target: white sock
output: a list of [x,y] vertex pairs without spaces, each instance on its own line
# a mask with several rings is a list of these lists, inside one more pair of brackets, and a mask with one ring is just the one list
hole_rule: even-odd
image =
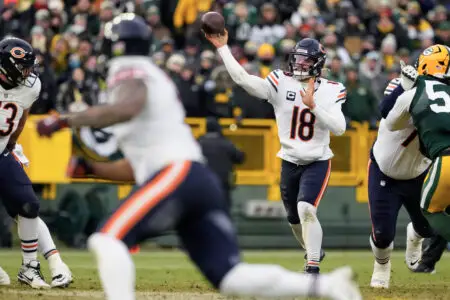
[[26,264],[33,260],[37,260],[38,238],[38,218],[31,219],[18,216],[18,234],[21,241],[22,254],[23,258],[23,264]]
[[316,290],[317,286],[315,283],[318,277],[300,273],[289,271],[277,265],[262,265],[241,263],[237,265],[226,274],[219,287],[221,294],[232,296],[243,296],[266,297],[270,298],[275,297],[318,296],[321,292]]
[[370,243],[376,262],[380,264],[385,264],[389,262],[390,260],[390,256],[392,252],[394,247],[394,243],[392,241],[390,244],[387,248],[383,249],[376,247],[373,240],[372,233],[370,236]]
[[299,216],[302,227],[303,234],[303,238],[305,245],[307,256],[307,266],[319,266],[320,262],[320,256],[322,244],[322,239],[323,235],[322,228],[316,214],[317,214],[317,209],[312,205],[306,202],[300,202],[297,204],[298,212]]
[[135,300],[135,268],[128,250],[124,243],[108,235],[99,233],[95,233],[88,239],[88,247],[95,255],[97,260],[100,278],[107,298],[109,300]]
[[60,255],[55,245],[51,235],[47,226],[44,221],[40,218],[38,218],[38,235],[39,247],[39,251],[44,257],[44,258],[48,260],[50,265],[57,264],[62,262]]
[[303,249],[305,249],[305,244],[303,238],[302,229],[302,225],[300,224],[290,224],[292,230],[294,235],[295,236],[297,240],[300,244]]

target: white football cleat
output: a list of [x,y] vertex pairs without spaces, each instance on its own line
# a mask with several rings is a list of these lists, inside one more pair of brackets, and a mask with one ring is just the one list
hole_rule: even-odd
[[0,267],[0,285],[10,285],[10,279],[7,273]]
[[32,261],[31,260],[28,264],[22,265],[17,276],[20,283],[26,284],[35,289],[48,289],[51,287],[45,281],[40,269],[40,265],[39,261],[35,260]]
[[381,288],[388,289],[389,287],[391,271],[391,262],[389,261],[388,263],[384,264],[379,264],[379,263],[375,261],[374,265],[374,269],[371,280],[370,286],[373,288]]
[[408,268],[413,271],[418,267],[422,254],[422,245],[424,238],[418,237],[413,227],[413,224],[410,222],[407,226],[407,238],[406,242],[405,261]]
[[349,267],[341,267],[328,274],[320,275],[319,284],[319,288],[325,297],[334,300],[361,300],[362,298],[359,288],[353,279],[353,270]]
[[64,263],[59,263],[58,265],[52,268],[51,266],[50,270],[52,275],[52,278],[51,287],[65,288],[69,286],[72,282],[73,280],[71,272],[67,265]]

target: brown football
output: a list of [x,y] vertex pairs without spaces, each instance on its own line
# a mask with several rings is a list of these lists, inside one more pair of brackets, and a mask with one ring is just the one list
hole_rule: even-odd
[[201,19],[202,25],[202,30],[207,34],[219,34],[224,33],[225,23],[225,21],[222,15],[216,12],[209,12],[205,14],[204,14]]

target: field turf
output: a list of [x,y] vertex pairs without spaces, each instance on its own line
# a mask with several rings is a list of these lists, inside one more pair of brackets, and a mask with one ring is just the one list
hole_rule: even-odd
[[[393,268],[391,280],[391,287],[388,291],[373,290],[368,287],[372,270],[373,260],[370,252],[366,251],[355,252],[329,251],[325,260],[322,265],[322,270],[327,271],[345,264],[350,265],[357,274],[359,283],[365,299],[431,299],[435,300],[444,299],[450,299],[450,266],[449,255],[444,256],[438,266],[436,275],[412,274],[403,263],[403,252],[395,252],[392,261]],[[137,268],[137,280],[138,300],[150,299],[155,300],[195,300],[208,300],[225,299],[214,292],[191,264],[184,254],[177,250],[141,252],[133,257]],[[35,299],[44,300],[75,300],[104,299],[93,258],[88,252],[63,251],[63,258],[72,270],[75,281],[67,290],[54,289],[45,291],[36,291],[18,284],[15,276],[20,264],[20,251],[5,251],[0,253],[0,264],[10,275],[12,282],[11,287],[0,287],[0,300],[31,300]],[[246,251],[243,256],[245,261],[255,263],[276,263],[293,270],[301,271],[303,263],[303,253],[299,251]],[[46,262],[42,261],[44,276],[50,278]]]

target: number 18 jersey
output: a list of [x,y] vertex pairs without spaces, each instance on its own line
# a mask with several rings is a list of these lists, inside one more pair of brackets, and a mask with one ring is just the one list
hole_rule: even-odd
[[[280,70],[273,70],[266,78],[271,87],[271,97],[267,100],[273,105],[277,123],[279,139],[282,147],[277,156],[292,163],[303,165],[320,160],[326,160],[333,157],[333,153],[329,147],[330,141],[330,131],[324,122],[321,122],[316,116],[302,101],[302,97],[299,91],[307,89],[305,84],[285,74]],[[331,113],[336,114],[342,114],[341,105],[346,101],[346,88],[340,83],[334,82],[323,78],[318,78],[315,83],[314,101],[317,105]]]

